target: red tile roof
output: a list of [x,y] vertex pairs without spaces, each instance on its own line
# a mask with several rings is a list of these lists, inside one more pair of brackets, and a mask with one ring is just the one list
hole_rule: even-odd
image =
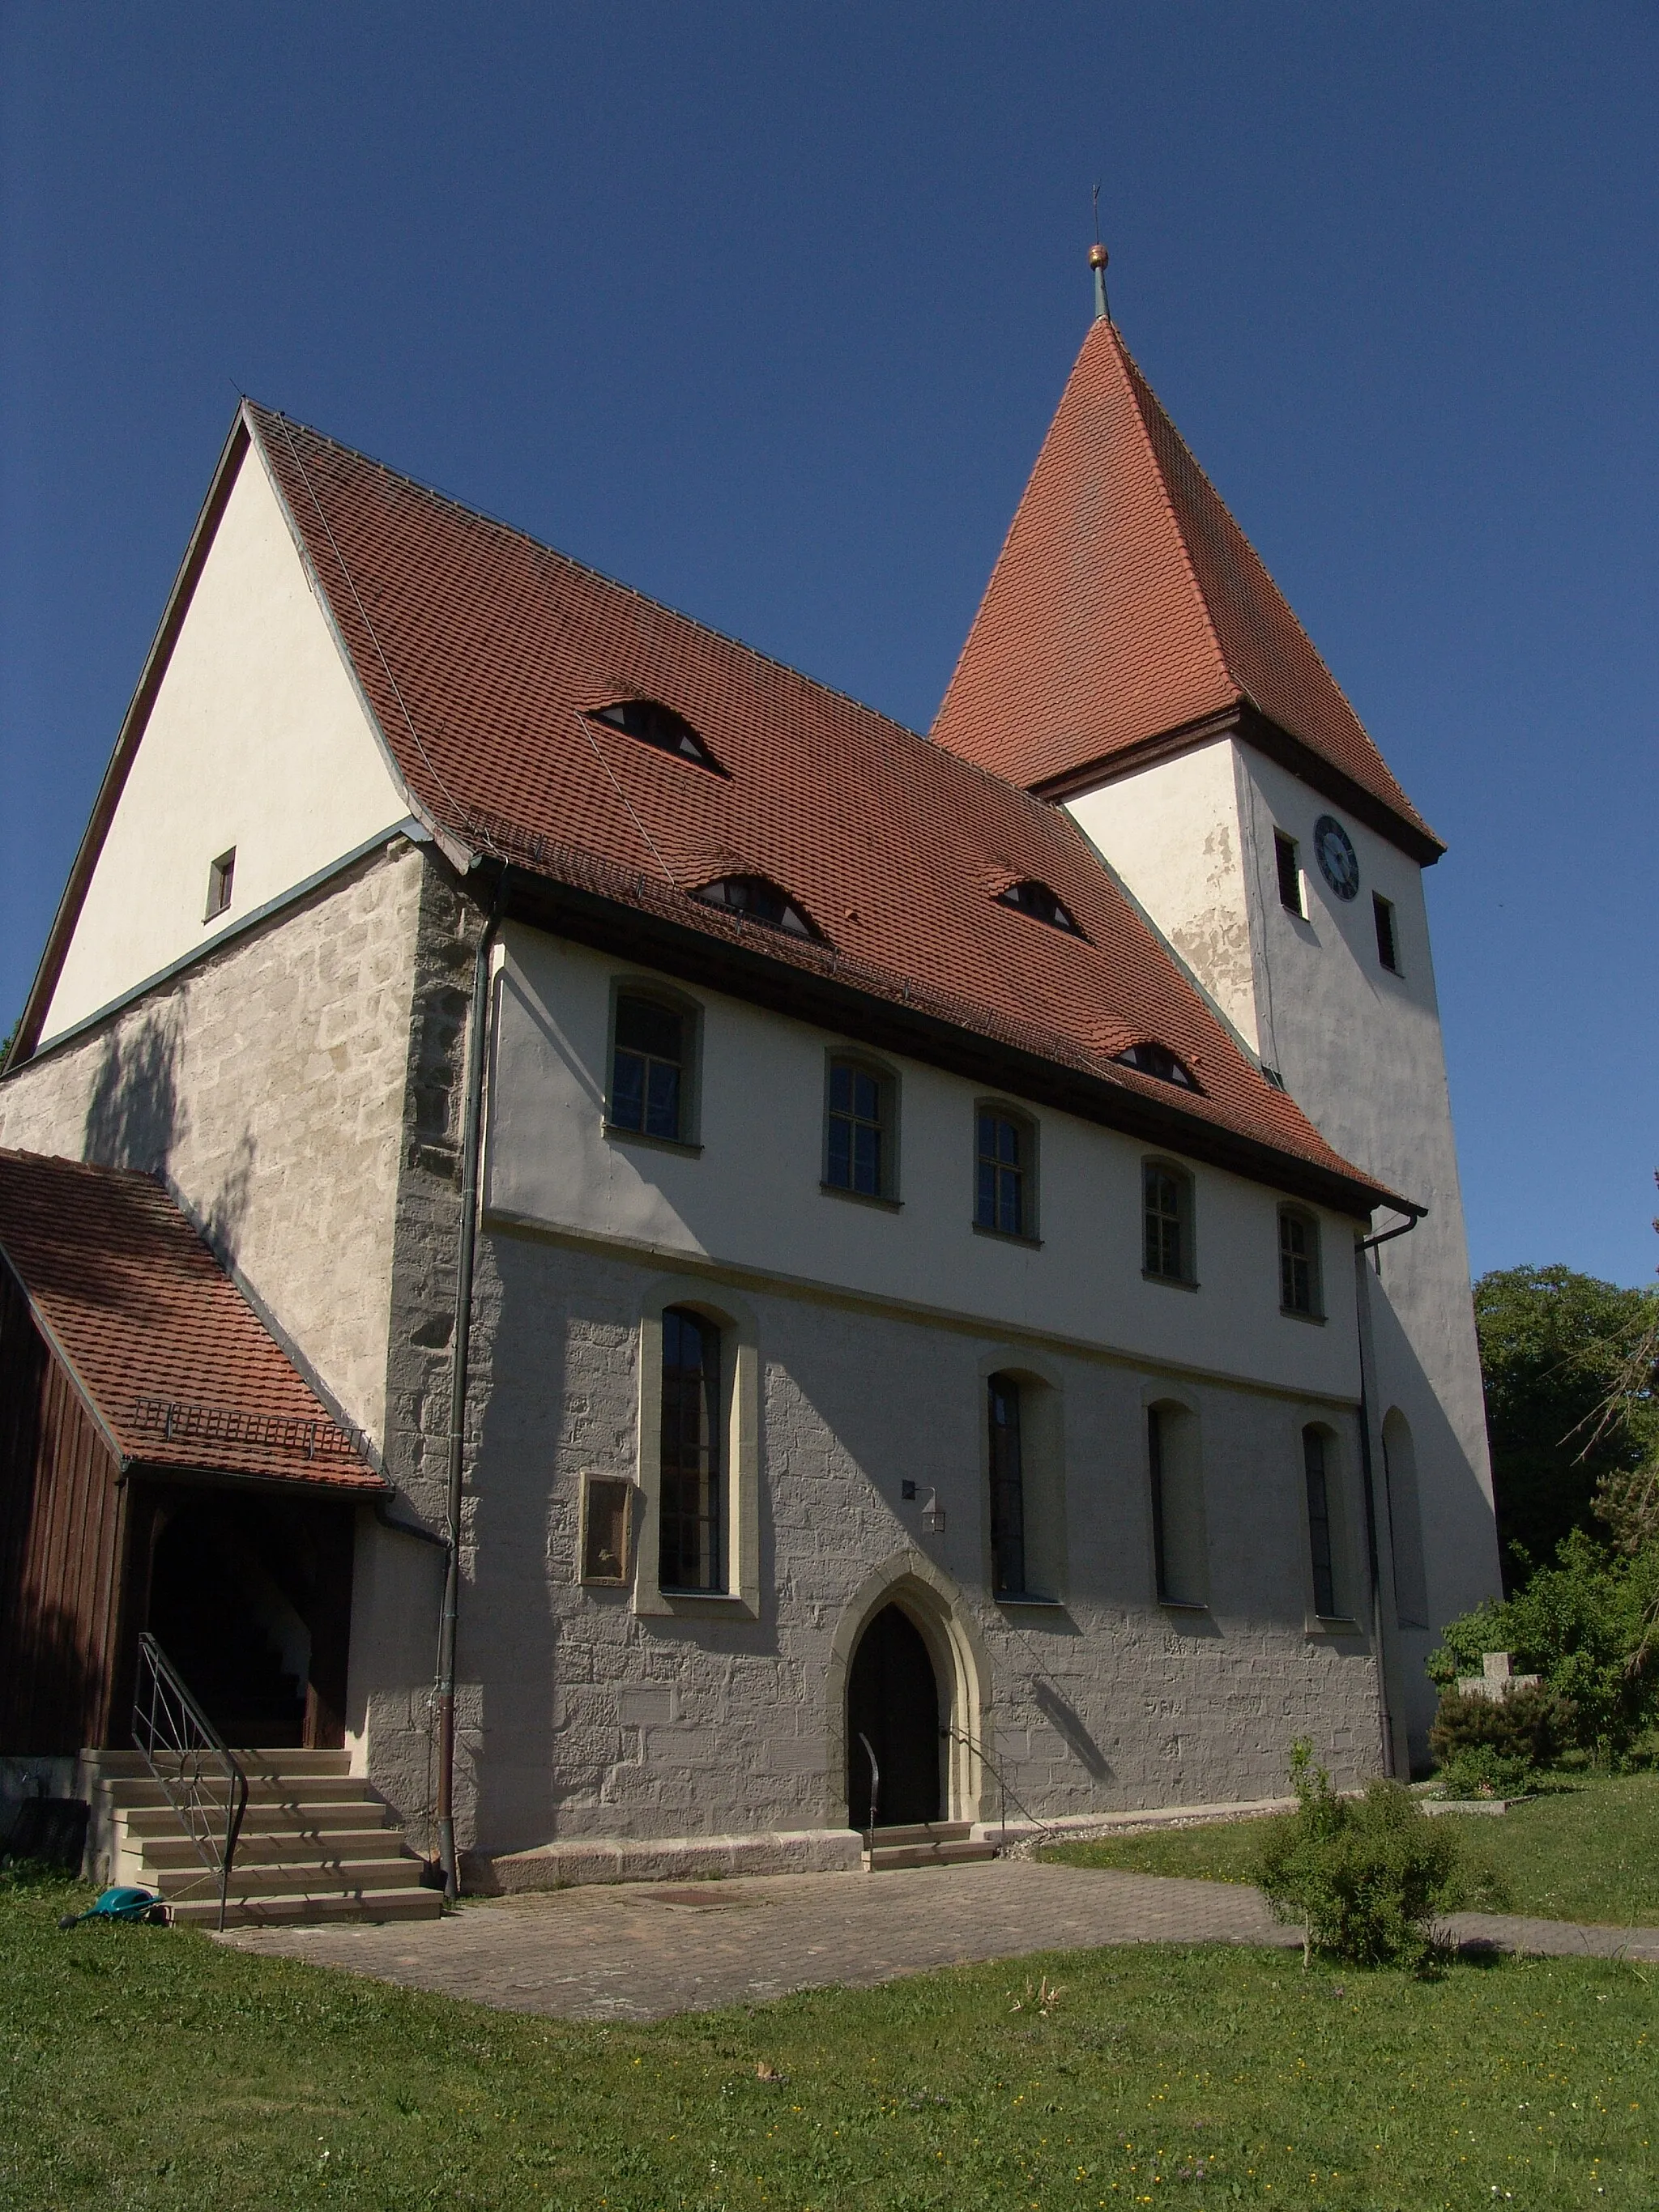
[[0,1148],[0,1253],[22,1285],[38,1323],[70,1369],[123,1455],[132,1461],[377,1494],[386,1490],[353,1434],[339,1426],[155,1178],[142,1174]]
[[1443,849],[1392,775],[1263,564],[1175,428],[1109,320],[1096,320],[1073,369],[931,733],[939,743],[1028,788],[1062,787],[1082,769],[1119,763],[1152,741],[1249,705],[1287,732],[1404,828],[1420,859]]
[[[384,737],[419,805],[472,851],[495,850],[548,876],[731,943],[740,925],[689,894],[720,874],[758,873],[785,889],[823,933],[824,946],[750,927],[746,944],[981,1036],[1001,1039],[1166,1107],[1177,1104],[1169,1087],[1114,1063],[1128,1044],[1157,1039],[1197,1071],[1206,1097],[1178,1097],[1194,1125],[1212,1124],[1361,1187],[1360,1209],[1386,1194],[1328,1147],[1294,1104],[1249,1062],[1064,813],[861,705],[303,427],[250,405],[246,416],[289,508]],[[672,756],[592,718],[592,710],[630,694],[660,701],[692,724],[726,774]],[[1080,924],[1086,943],[997,902],[996,892],[1022,878],[1048,884]]]

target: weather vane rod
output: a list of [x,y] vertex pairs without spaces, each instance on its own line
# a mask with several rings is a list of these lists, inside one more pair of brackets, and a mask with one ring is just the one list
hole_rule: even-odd
[[1100,185],[1097,181],[1093,189],[1093,204],[1095,238],[1089,254],[1089,261],[1094,276],[1095,315],[1097,321],[1109,319],[1105,283],[1105,272],[1109,260],[1108,252],[1100,237],[1099,216]]

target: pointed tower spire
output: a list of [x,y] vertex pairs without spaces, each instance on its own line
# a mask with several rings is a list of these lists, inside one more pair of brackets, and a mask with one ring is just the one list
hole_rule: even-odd
[[1098,309],[1070,376],[932,730],[936,741],[1044,797],[1062,798],[1231,728],[1427,865],[1444,849],[1398,784],[1262,563],[1152,392],[1104,309],[1104,247],[1091,250]]
[[1109,257],[1100,234],[1099,211],[1100,185],[1097,181],[1093,189],[1094,240],[1088,258],[1093,273],[1096,321],[1104,321],[1109,319],[1105,283],[1105,273]]

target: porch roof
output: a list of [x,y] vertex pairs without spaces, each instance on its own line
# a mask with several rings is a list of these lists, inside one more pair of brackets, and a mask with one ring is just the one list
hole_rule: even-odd
[[370,1462],[361,1433],[344,1426],[307,1380],[155,1176],[0,1147],[0,1255],[18,1279],[40,1332],[71,1376],[125,1462],[377,1495],[389,1487]]

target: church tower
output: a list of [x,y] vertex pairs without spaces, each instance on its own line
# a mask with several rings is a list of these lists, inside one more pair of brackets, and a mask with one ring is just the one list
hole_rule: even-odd
[[1067,383],[933,728],[934,740],[1066,809],[1249,1050],[1339,1152],[1425,1210],[1410,1231],[1358,1254],[1390,1704],[1419,1755],[1435,1697],[1421,1666],[1443,1624],[1500,1586],[1492,1490],[1464,1226],[1422,879],[1445,849],[1397,782],[1271,577],[1146,382],[1105,309],[1103,248],[1095,248],[1097,314]]

